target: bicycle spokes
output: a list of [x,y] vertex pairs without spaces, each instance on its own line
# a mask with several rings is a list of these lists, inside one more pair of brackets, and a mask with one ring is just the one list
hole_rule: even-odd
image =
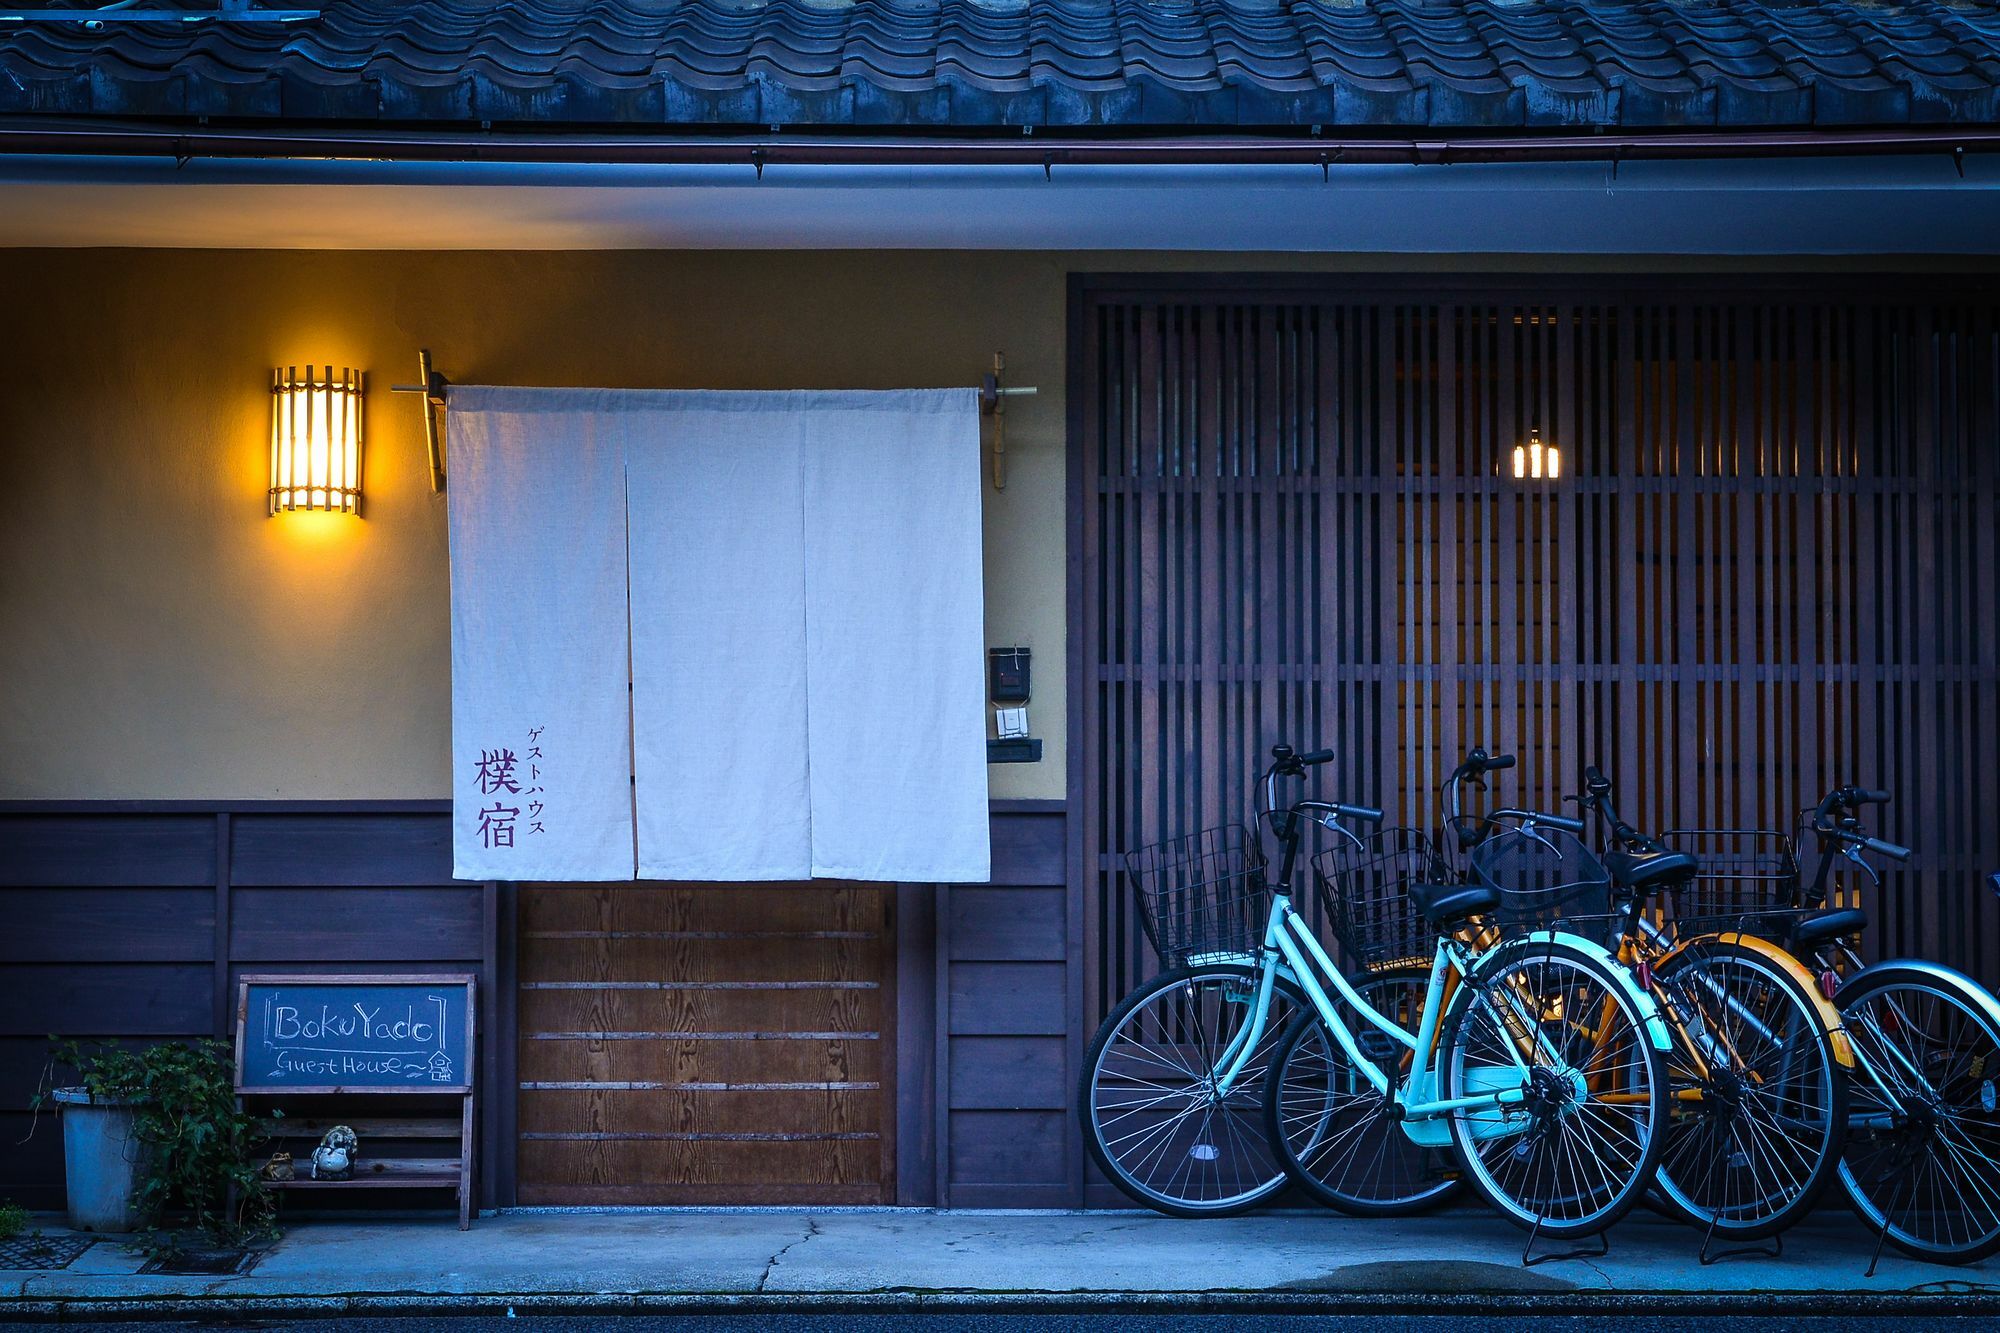
[[2000,1090],[2000,1038],[1965,1003],[1939,986],[1912,982],[1858,987],[1843,996],[1843,1014],[1865,1072],[1855,1082],[1844,1174],[1864,1214],[1889,1238],[1915,1252],[1946,1256],[1976,1251],[2000,1236]]
[[1457,1096],[1526,1065],[1521,1101],[1463,1115],[1460,1142],[1476,1182],[1506,1213],[1542,1232],[1578,1234],[1627,1207],[1649,1171],[1665,1102],[1659,1060],[1628,999],[1604,971],[1565,952],[1525,948],[1516,962],[1479,977],[1451,1047],[1450,1087]]

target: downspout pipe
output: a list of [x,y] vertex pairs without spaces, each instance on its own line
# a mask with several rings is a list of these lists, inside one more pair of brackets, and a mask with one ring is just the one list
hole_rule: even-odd
[[786,134],[676,136],[397,130],[219,128],[104,122],[63,122],[41,117],[0,118],[0,154],[237,159],[285,159],[516,163],[787,166],[860,166],[1272,165],[1421,164],[1545,161],[1622,161],[1888,155],[1964,154],[2000,150],[2000,127],[1889,130],[1519,134],[1412,137],[1217,134],[1211,137],[1072,137],[1055,133],[1004,138]]

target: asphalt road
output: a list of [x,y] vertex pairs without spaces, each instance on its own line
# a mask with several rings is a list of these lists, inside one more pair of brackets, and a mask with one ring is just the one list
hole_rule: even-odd
[[615,1323],[619,1333],[908,1333],[1448,1333],[1476,1329],[1488,1333],[1530,1328],[1536,1333],[1654,1333],[1816,1333],[1820,1330],[1885,1330],[1891,1333],[1969,1333],[2000,1328],[2000,1320],[1974,1317],[1830,1315],[1772,1317],[1644,1315],[1622,1316],[1532,1316],[1475,1314],[1408,1317],[1252,1315],[1164,1316],[1133,1313],[1094,1315],[725,1315],[670,1317],[547,1316],[448,1318],[422,1317],[397,1318],[116,1323],[0,1324],[0,1333],[18,1333],[60,1327],[66,1332],[131,1333],[137,1327],[183,1333],[300,1328],[316,1333],[582,1333]]

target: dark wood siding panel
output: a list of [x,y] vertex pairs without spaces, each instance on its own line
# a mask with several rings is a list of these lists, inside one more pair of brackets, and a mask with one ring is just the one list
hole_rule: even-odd
[[[438,883],[450,870],[436,851],[445,821],[433,802],[420,809],[287,806],[283,812],[173,803],[14,803],[0,813],[0,918],[12,927],[0,939],[0,1109],[0,1195],[36,1206],[60,1206],[61,1128],[51,1113],[24,1144],[31,1120],[21,1112],[45,1073],[49,1035],[131,1042],[224,1035],[235,981],[242,972],[292,968],[340,972],[451,972],[483,970],[488,953],[483,886],[403,887]],[[313,888],[249,888],[230,855],[246,827],[254,875]]]
[[212,888],[91,888],[0,888],[0,962],[207,962],[214,952],[214,894]]
[[949,1043],[953,1077],[950,1094],[953,1110],[1004,1110],[1027,1109],[1060,1110],[1068,1105],[1072,1090],[1066,1077],[1065,1044],[1062,1037],[1009,1037],[953,1036]]
[[970,1186],[1025,1188],[1056,1186],[1065,1182],[1074,1128],[1074,1118],[1059,1111],[957,1111],[953,1118],[954,1132],[950,1160],[955,1202],[960,1197],[958,1192]]
[[1080,1034],[1070,947],[1073,906],[1063,885],[1067,868],[1066,816],[1058,809],[1002,810],[993,819],[995,877],[991,885],[942,886],[938,891],[940,978],[939,1086],[945,1128],[940,1203],[961,1207],[1068,1207],[1081,1201],[1073,1182],[1080,1170],[1081,1145],[1066,1109]]
[[120,815],[110,816],[0,812],[0,886],[69,886],[200,885],[213,883],[215,867],[215,822],[202,815]]
[[[434,802],[401,811],[389,803],[272,808],[93,803],[15,804],[0,812],[8,881],[0,912],[23,927],[0,950],[0,1088],[0,1106],[25,1106],[45,1061],[46,1033],[142,1040],[222,1032],[234,981],[244,972],[298,966],[333,972],[488,970],[494,919],[485,886],[440,884],[447,870],[443,815]],[[1080,1039],[1067,962],[1076,906],[1063,895],[1065,815],[1043,803],[1017,803],[994,811],[995,885],[909,889],[924,899],[924,929],[961,948],[938,960],[936,1100],[939,1106],[937,1194],[902,1198],[917,1204],[950,1194],[954,1164],[1041,1153],[1052,1121],[999,1113],[1061,1114]],[[28,1120],[23,1114],[0,1155],[0,1194],[44,1206],[59,1204],[60,1138],[51,1119],[23,1146]],[[1063,1172],[1080,1173],[1080,1144],[1057,1135],[1066,1163],[1041,1180],[962,1177],[961,1206],[1067,1206],[1077,1199]],[[0,1133],[13,1129],[17,1114],[0,1111]],[[909,1035],[910,1051],[930,1042],[929,1032]],[[218,955],[212,942],[219,928],[230,947]]]
[[1029,886],[1062,883],[1064,876],[1064,817],[1059,811],[1052,813],[1016,814],[996,814],[991,820],[991,884],[1007,886]]
[[444,959],[477,959],[482,956],[482,905],[480,892],[465,886],[446,888],[383,888],[373,886],[328,888],[235,888],[231,900],[230,949],[232,959],[243,962],[407,961]]
[[949,901],[951,956],[954,961],[1046,961],[1064,957],[1066,891],[1060,888],[991,888],[960,885],[951,892]]
[[206,962],[197,964],[175,963],[11,964],[0,978],[8,1000],[0,1008],[0,1036],[179,1036],[209,1033],[212,1023],[212,971]]
[[1063,966],[1060,962],[1039,963],[955,963],[951,969],[949,1032],[954,1035],[1062,1035],[1068,1031]]
[[233,820],[232,877],[238,885],[410,886],[450,884],[452,879],[449,815],[365,814],[239,814]]

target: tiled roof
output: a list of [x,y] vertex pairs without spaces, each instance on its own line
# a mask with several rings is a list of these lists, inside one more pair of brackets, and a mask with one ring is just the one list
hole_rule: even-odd
[[248,118],[292,121],[895,127],[1330,126],[1407,130],[1890,126],[2000,123],[2000,3],[1770,3],[1639,0],[1295,0],[1278,4],[1239,0],[853,0],[849,3],[765,0],[324,0],[319,20],[294,25],[29,23],[0,27],[0,114]]

